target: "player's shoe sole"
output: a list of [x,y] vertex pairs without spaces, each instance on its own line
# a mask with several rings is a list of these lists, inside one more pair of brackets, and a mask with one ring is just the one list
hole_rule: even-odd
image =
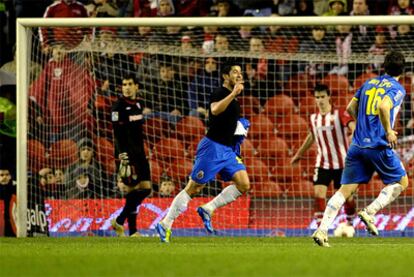
[[161,242],[165,243],[169,243],[170,242],[171,234],[171,229],[167,229],[163,227],[161,223],[158,223],[155,227],[155,229],[157,232],[159,236]]
[[364,209],[359,212],[358,211],[358,216],[365,225],[367,230],[370,234],[374,236],[378,236],[379,232],[374,223],[374,218],[370,215],[367,213],[365,209]]
[[327,232],[325,232],[321,230],[317,229],[312,235],[312,237],[315,243],[320,246],[323,247],[330,247],[329,243],[328,242],[328,237]]
[[205,210],[201,207],[198,207],[197,210],[198,215],[200,216],[203,222],[205,228],[208,233],[212,234],[215,232],[211,222],[211,215]]
[[115,231],[117,236],[120,237],[124,237],[126,236],[124,230],[123,226],[122,226],[116,222],[116,219],[114,219],[111,221],[111,225],[112,227]]

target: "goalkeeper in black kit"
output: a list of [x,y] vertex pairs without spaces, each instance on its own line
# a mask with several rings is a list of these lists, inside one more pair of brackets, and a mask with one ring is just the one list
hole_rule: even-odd
[[126,220],[128,220],[129,232],[129,236],[139,236],[136,225],[137,213],[137,208],[142,202],[151,192],[150,170],[149,163],[145,155],[143,137],[143,124],[144,120],[143,115],[143,102],[138,96],[139,85],[133,76],[128,76],[123,78],[122,83],[122,96],[113,104],[111,116],[114,131],[116,152],[120,161],[117,182],[118,187],[126,194],[126,200],[122,211],[118,217],[111,222],[112,226],[118,236],[125,236],[123,225]]

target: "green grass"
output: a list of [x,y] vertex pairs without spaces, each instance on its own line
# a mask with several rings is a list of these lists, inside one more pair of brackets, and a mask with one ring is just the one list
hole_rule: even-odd
[[332,248],[317,247],[310,238],[175,238],[171,244],[160,244],[157,238],[86,238],[34,238],[20,239],[0,238],[0,276],[192,276],[336,276],[376,276],[413,276],[414,240],[407,238],[374,238],[330,239]]

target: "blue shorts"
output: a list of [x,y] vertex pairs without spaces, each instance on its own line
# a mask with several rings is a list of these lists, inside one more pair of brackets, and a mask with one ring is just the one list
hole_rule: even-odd
[[241,159],[236,154],[231,147],[218,143],[206,137],[204,137],[199,143],[197,149],[193,168],[190,177],[191,175],[192,180],[200,184],[204,184],[212,180],[219,173],[224,181],[230,181],[235,173],[241,170],[247,170]]
[[400,181],[402,177],[406,175],[406,172],[402,163],[399,158],[393,150],[387,147],[382,149],[363,148],[353,145],[351,145],[348,151],[341,180],[341,184],[355,184],[368,183],[373,175],[374,171],[377,172],[384,184],[388,185]]

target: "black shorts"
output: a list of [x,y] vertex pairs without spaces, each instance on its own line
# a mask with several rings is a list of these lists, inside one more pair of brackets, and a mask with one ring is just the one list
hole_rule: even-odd
[[143,181],[150,181],[151,179],[150,172],[150,168],[149,163],[147,159],[144,155],[141,155],[141,156],[137,158],[131,159],[130,164],[130,165],[134,167],[135,173],[139,177],[136,179],[140,182]]
[[[129,164],[131,167],[132,175],[137,175],[137,176],[136,180],[135,178],[131,181],[124,180],[125,184],[129,186],[133,186],[142,181],[149,181],[151,180],[150,167],[149,163],[145,155],[129,155]],[[116,167],[119,168],[119,162]],[[132,177],[128,178],[129,179]]]
[[313,181],[314,185],[322,185],[329,186],[329,185],[333,180],[334,187],[335,189],[339,189],[341,185],[341,182],[340,184],[343,169],[331,169],[315,168],[315,171],[313,177]]

